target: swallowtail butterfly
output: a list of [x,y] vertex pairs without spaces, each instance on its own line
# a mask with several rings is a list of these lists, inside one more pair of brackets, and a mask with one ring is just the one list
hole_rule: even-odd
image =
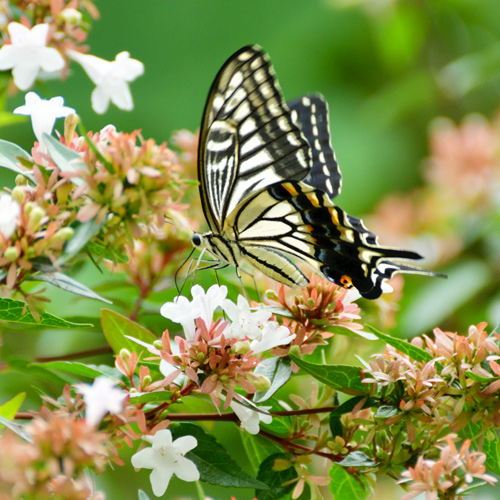
[[346,213],[331,202],[341,189],[341,176],[330,141],[327,103],[321,95],[305,96],[286,105],[268,55],[258,46],[248,46],[241,49],[229,58],[217,75],[209,93],[201,126],[198,156],[198,173],[202,206],[210,231],[192,236],[195,247],[208,250],[221,265],[231,264],[238,269],[244,261],[279,282],[291,286],[306,286],[309,280],[294,261],[303,261],[332,281],[346,288],[356,287],[363,297],[374,299],[381,295],[383,282],[399,272],[432,275],[436,274],[404,263],[422,257],[415,252],[379,246],[375,235],[366,229],[361,220]]

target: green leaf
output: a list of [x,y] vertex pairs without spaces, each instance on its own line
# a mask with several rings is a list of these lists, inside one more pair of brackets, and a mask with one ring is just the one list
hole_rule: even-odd
[[329,486],[330,492],[332,493],[334,500],[366,500],[372,492],[367,480],[361,476],[355,477],[348,472],[341,466],[337,464],[333,464],[330,469],[329,475],[331,479]]
[[268,485],[268,489],[256,489],[256,497],[260,500],[276,500],[284,498],[286,495],[292,491],[295,485],[294,483],[283,486],[283,483],[287,483],[296,479],[298,475],[295,469],[292,465],[288,468],[284,470],[273,470],[273,467],[277,459],[284,460],[291,460],[294,458],[292,454],[278,453],[269,457],[262,462],[259,469],[258,479]]
[[465,373],[466,377],[482,383],[490,383],[494,381],[499,379],[499,377],[490,377],[482,376],[471,371],[466,371]]
[[259,466],[265,459],[271,455],[282,452],[282,448],[277,443],[258,434],[257,435],[253,435],[247,432],[239,432],[240,436],[247,455],[250,459],[250,465],[252,466],[254,473],[258,473]]
[[188,435],[194,436],[198,442],[197,446],[185,456],[194,462],[200,473],[200,479],[211,484],[228,487],[239,488],[267,488],[266,484],[246,474],[232,458],[228,454],[224,447],[212,436],[208,434],[200,427],[193,424],[180,424],[178,427],[170,427],[174,439]]
[[[19,410],[27,394],[23,392],[18,394],[8,401],[0,405],[0,416],[7,420],[11,421],[14,420],[15,416]],[[3,427],[0,423],[0,428]]]
[[344,431],[343,426],[341,422],[341,415],[337,415],[332,412],[329,417],[329,425],[332,437],[334,438],[337,436],[343,436]]
[[[61,172],[69,172],[73,173],[82,169],[87,170],[87,167],[80,154],[75,151],[70,149],[51,136],[43,132],[43,139],[49,154],[54,162]],[[84,181],[84,179],[79,177],[71,177],[70,180],[77,186],[81,185]]]
[[416,361],[423,362],[428,362],[432,360],[433,356],[426,351],[404,340],[390,336],[377,330],[373,327],[369,325],[365,326],[372,331],[379,339],[384,341],[388,344],[394,347],[403,353],[408,355],[412,359]]
[[365,384],[362,384],[361,371],[361,367],[346,365],[332,365],[316,364],[308,362],[293,355],[289,355],[293,362],[313,376],[313,377],[329,386],[346,393],[358,395],[367,391]]
[[110,300],[106,299],[76,280],[60,272],[38,272],[29,280],[36,281],[42,281],[47,282],[65,291],[81,296],[101,301],[109,304],[113,304]]
[[8,169],[24,176],[35,184],[36,182],[33,175],[24,168],[20,167],[17,157],[20,157],[31,162],[31,158],[28,153],[18,146],[16,144],[0,139],[0,166]]
[[401,411],[397,408],[393,406],[383,405],[378,408],[375,414],[375,418],[379,418],[386,419],[395,415]]
[[98,224],[95,220],[91,220],[82,224],[78,225],[70,241],[65,246],[63,252],[56,262],[57,265],[61,265],[77,254],[88,244],[90,240],[96,236],[105,224],[105,220]]
[[153,333],[127,318],[111,310],[103,309],[101,315],[101,323],[104,334],[108,343],[115,354],[119,354],[120,350],[124,348],[130,351],[134,351],[138,354],[147,352],[145,348],[139,344],[125,337],[130,336],[151,345],[157,338]]
[[4,299],[0,299],[0,320],[18,323],[49,327],[54,328],[71,328],[92,327],[92,324],[82,323],[76,323],[70,322],[49,313],[40,313],[40,322],[37,322],[27,308],[24,302],[6,298]]
[[353,451],[342,460],[339,464],[344,467],[372,467],[378,464],[373,459],[369,457],[364,453],[360,451]]
[[142,393],[130,393],[130,403],[135,405],[136,404],[159,403],[172,400],[172,393],[168,391],[154,391],[156,392]]
[[1,416],[0,417],[0,428],[3,426],[7,428],[11,431],[19,436],[23,439],[28,442],[31,442],[32,440],[29,434],[27,434],[24,430],[24,426],[15,423]]
[[45,368],[42,364],[37,364],[23,358],[11,357],[8,363],[10,368],[35,378],[38,386],[40,385],[40,381],[43,380],[52,383],[59,387],[61,387],[68,383],[72,383],[72,380],[50,370]]
[[62,361],[50,361],[52,362],[40,363],[32,363],[32,365],[39,366],[46,369],[51,369],[58,370],[89,378],[94,379],[99,376],[108,374],[92,366],[90,366],[80,362]]
[[255,393],[253,400],[254,403],[264,402],[274,395],[274,393],[288,381],[292,374],[291,361],[287,358],[274,357],[266,359],[259,364],[255,370],[255,374],[262,375],[268,378],[271,382],[270,388],[265,391],[259,391]]
[[485,466],[497,475],[500,475],[500,452],[499,448],[500,444],[497,434],[493,434],[493,439],[488,439],[488,435],[484,438],[482,451],[486,454]]

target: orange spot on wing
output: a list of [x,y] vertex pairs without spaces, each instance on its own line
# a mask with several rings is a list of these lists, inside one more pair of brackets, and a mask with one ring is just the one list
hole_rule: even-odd
[[315,193],[313,192],[310,193],[306,195],[308,199],[314,207],[319,207],[320,205],[320,203]]
[[348,289],[353,287],[352,281],[350,277],[347,275],[342,275],[340,279],[340,283],[343,287]]

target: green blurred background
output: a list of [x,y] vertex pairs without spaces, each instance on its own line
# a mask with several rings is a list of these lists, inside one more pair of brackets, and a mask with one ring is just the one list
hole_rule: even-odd
[[[131,85],[135,106],[133,112],[123,112],[112,106],[104,116],[96,115],[89,106],[93,84],[75,63],[66,82],[50,81],[34,89],[43,97],[64,96],[66,105],[76,108],[87,130],[98,131],[110,122],[123,132],[141,128],[144,137],[168,142],[173,132],[185,128],[194,131],[198,128],[206,97],[212,81],[219,68],[230,55],[244,45],[258,43],[269,52],[287,101],[309,92],[322,92],[329,102],[332,138],[345,181],[338,204],[357,216],[368,212],[388,193],[412,189],[420,183],[420,168],[428,153],[428,129],[434,118],[446,116],[458,121],[470,112],[479,112],[493,118],[498,109],[500,86],[500,2],[496,0],[364,0],[107,0],[96,3],[102,18],[95,22],[88,40],[91,54],[110,60],[119,52],[125,50],[145,64],[145,74]],[[118,467],[115,472],[97,480],[110,499],[137,499],[137,484],[150,492],[146,473],[134,474],[129,467]],[[29,149],[34,139],[29,120],[0,129],[0,136]],[[174,481],[165,498],[194,495],[194,486]],[[208,490],[215,498],[228,499],[232,494],[239,499],[252,498],[252,491]],[[383,481],[376,496],[388,500],[402,497],[402,489],[385,489]],[[226,433],[228,424],[221,424],[218,435],[222,442],[234,443],[234,435]],[[11,110],[24,102],[24,95],[20,93],[9,100],[7,109]],[[12,185],[13,175],[0,171],[2,185]],[[59,332],[52,335],[59,347],[65,344]],[[85,344],[102,344],[98,333]],[[2,397],[16,393],[4,386]],[[479,494],[478,498],[488,498],[488,488]],[[4,377],[3,384],[15,381]]]

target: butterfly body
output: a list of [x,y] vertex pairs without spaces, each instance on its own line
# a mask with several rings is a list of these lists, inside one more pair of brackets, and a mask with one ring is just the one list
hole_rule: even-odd
[[218,261],[240,268],[244,262],[281,283],[291,286],[305,286],[310,281],[295,262],[302,262],[336,283],[347,288],[356,287],[366,298],[377,298],[382,292],[382,283],[396,272],[431,273],[405,264],[405,260],[419,259],[415,252],[378,246],[376,235],[366,229],[360,219],[349,215],[331,201],[341,190],[341,175],[330,141],[327,103],[321,95],[307,96],[285,104],[268,57],[258,46],[242,48],[226,62],[213,83],[204,113],[200,136],[198,167],[202,205],[210,231],[192,236],[194,245],[211,253]]

